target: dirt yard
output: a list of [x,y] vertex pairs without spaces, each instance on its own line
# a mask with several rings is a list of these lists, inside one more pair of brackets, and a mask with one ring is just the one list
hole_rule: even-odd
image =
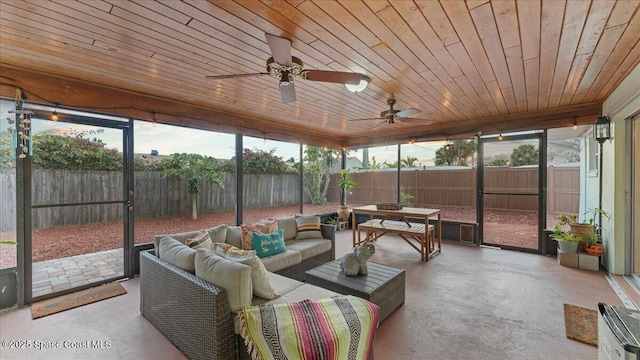
[[[123,246],[122,241],[123,226],[122,222],[112,222],[60,227],[52,227],[33,231],[33,261],[36,262],[118,248]],[[139,244],[151,242],[154,235],[175,233],[211,227],[220,224],[234,224],[235,219],[234,211],[220,213],[207,213],[199,214],[197,220],[193,220],[189,214],[162,218],[136,219],[134,229],[135,244]],[[531,213],[504,211],[489,211],[485,213],[486,221],[491,223],[536,226],[538,217]],[[261,219],[282,217],[299,213],[299,206],[286,206],[274,208],[244,209],[244,223],[250,223]],[[476,214],[475,209],[467,208],[441,208],[442,218],[447,220],[468,221],[475,222]],[[0,268],[9,268],[16,266],[16,245],[0,245]],[[311,205],[304,204],[304,214],[323,214],[336,212],[337,204]],[[1,240],[15,240],[16,236],[15,232],[0,233]]]

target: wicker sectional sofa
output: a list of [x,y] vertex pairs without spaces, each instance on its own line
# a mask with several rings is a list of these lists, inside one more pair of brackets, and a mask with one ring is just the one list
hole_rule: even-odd
[[[161,235],[154,237],[155,249],[141,253],[140,269],[140,306],[141,314],[146,318],[191,359],[249,359],[248,355],[235,327],[233,308],[233,294],[228,294],[221,286],[217,286],[192,273],[170,263],[157,256],[160,241],[167,236],[182,242],[200,232],[195,231],[181,234]],[[251,300],[251,305],[256,305],[300,301],[305,299],[330,297],[338,294],[328,290],[302,282],[305,271],[329,261],[335,259],[335,226],[321,224],[322,239],[295,240],[295,218],[278,219],[279,227],[285,229],[286,252],[262,259],[273,287],[280,296],[268,301],[254,296]],[[239,227],[225,225],[226,235],[223,241],[215,230],[220,230],[220,226],[208,229],[214,242],[225,242],[237,246],[240,235]],[[220,260],[220,264],[227,264],[229,268],[224,273],[233,278],[246,276],[249,266],[237,263],[230,260]],[[196,256],[202,257],[205,251],[198,250]]]

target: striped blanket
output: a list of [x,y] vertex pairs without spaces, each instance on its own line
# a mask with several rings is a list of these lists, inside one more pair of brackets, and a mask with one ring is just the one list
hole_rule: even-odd
[[238,314],[236,321],[249,352],[254,360],[282,359],[293,360],[342,360],[371,359],[373,352],[373,343],[378,323],[378,306],[368,301],[354,296],[336,296],[336,297],[313,300],[308,299],[301,302],[245,307]]

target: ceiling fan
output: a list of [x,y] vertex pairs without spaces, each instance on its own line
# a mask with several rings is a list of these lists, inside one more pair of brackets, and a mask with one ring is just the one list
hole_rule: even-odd
[[280,80],[279,87],[283,103],[295,102],[296,98],[294,83],[296,78],[301,78],[306,80],[328,82],[344,84],[358,85],[363,78],[363,74],[355,73],[333,71],[307,70],[303,68],[303,62],[298,58],[291,55],[291,41],[287,39],[266,33],[265,36],[272,55],[267,61],[267,72],[255,73],[212,76],[205,76],[211,79],[223,79],[260,76],[268,75],[276,78]]
[[399,122],[414,123],[428,125],[434,122],[432,120],[416,118],[408,118],[408,116],[414,115],[420,113],[421,111],[417,109],[413,108],[402,110],[397,110],[393,108],[396,102],[396,97],[392,94],[387,100],[387,104],[390,106],[389,110],[382,111],[379,117],[375,118],[351,119],[349,121],[377,120],[385,120],[376,125],[373,129],[377,128],[383,124],[394,124],[395,122]]

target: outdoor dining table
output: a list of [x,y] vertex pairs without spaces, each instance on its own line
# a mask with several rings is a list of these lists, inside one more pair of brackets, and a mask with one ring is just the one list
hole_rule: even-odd
[[[427,261],[434,256],[441,252],[442,235],[441,226],[441,215],[439,209],[407,207],[397,210],[390,210],[380,209],[375,205],[367,205],[353,208],[352,209],[352,241],[354,247],[365,241],[375,241],[382,236],[388,233],[393,233],[398,235],[421,254],[421,261]],[[369,214],[369,220],[357,225],[357,214]],[[437,216],[437,221],[435,227],[429,224],[429,219]],[[420,222],[410,222],[409,219],[417,219],[424,220],[424,223]],[[361,231],[365,231],[365,240],[361,239]],[[382,215],[381,219],[374,219],[374,215]],[[419,242],[419,246],[415,245],[415,241]]]

